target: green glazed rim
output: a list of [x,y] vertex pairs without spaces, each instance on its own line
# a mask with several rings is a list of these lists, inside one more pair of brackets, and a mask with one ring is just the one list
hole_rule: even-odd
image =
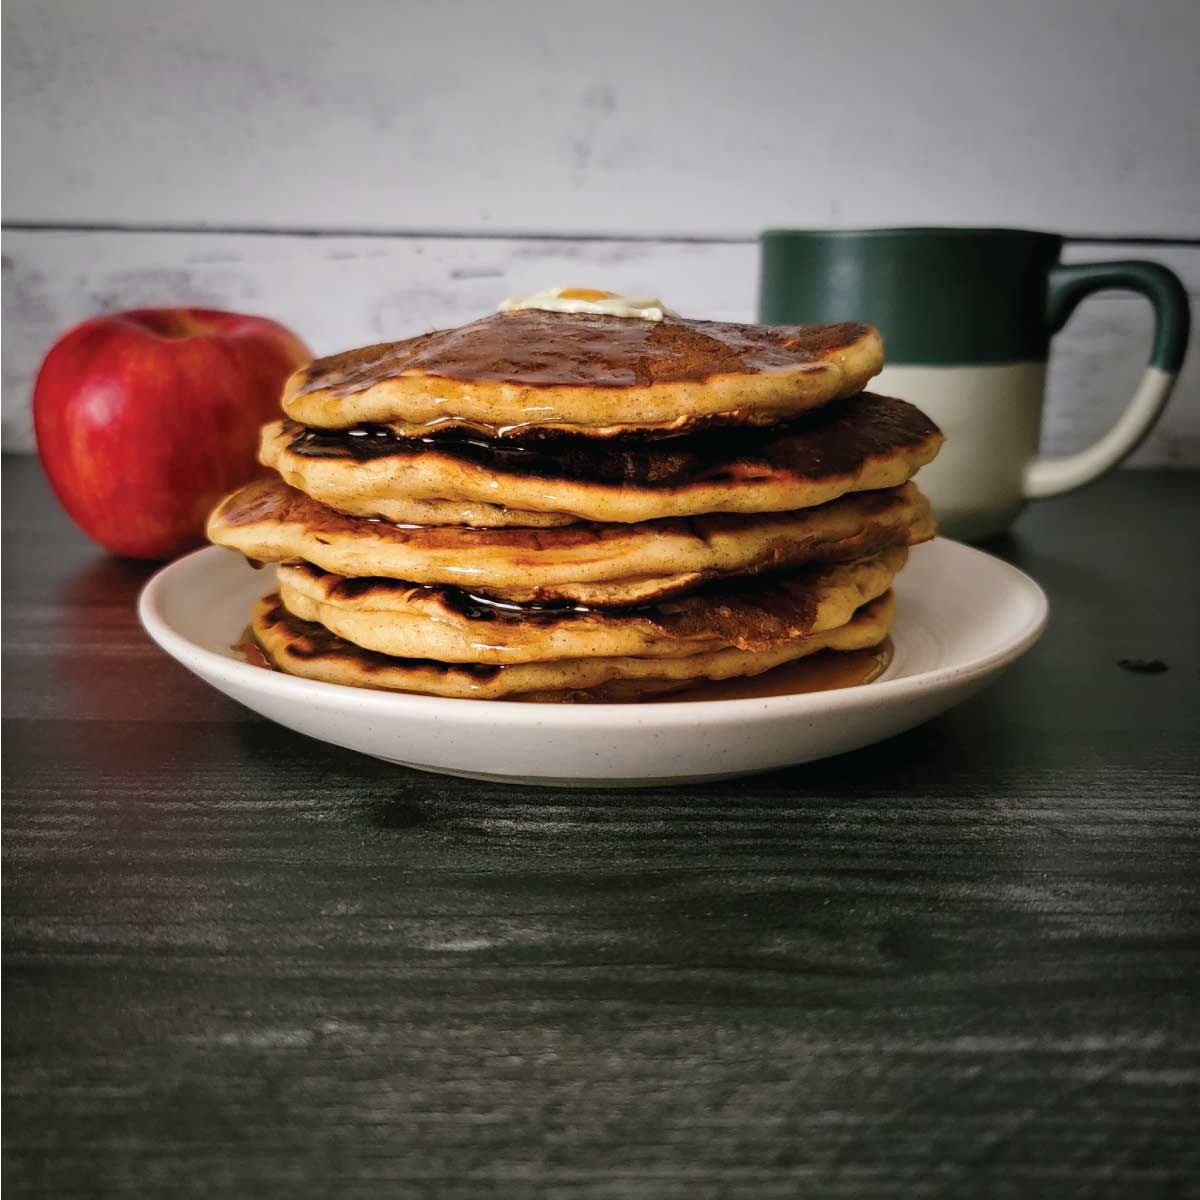
[[770,324],[819,324],[861,320],[880,329],[889,363],[938,366],[998,365],[1046,361],[1050,339],[1085,296],[1108,289],[1130,290],[1145,296],[1155,308],[1156,330],[1151,362],[1165,370],[1178,371],[1189,334],[1188,299],[1182,284],[1165,266],[1140,260],[1062,265],[1057,261],[1065,238],[1056,234],[1008,227],[900,226],[853,229],[768,229],[761,234],[759,321]]
[[798,228],[776,227],[765,229],[760,235],[761,240],[777,237],[850,238],[898,236],[953,237],[965,236],[982,238],[987,237],[1010,237],[1024,239],[1047,239],[1061,243],[1064,239],[1060,235],[1017,227],[995,226],[897,226],[891,227],[832,228],[822,229],[815,227]]

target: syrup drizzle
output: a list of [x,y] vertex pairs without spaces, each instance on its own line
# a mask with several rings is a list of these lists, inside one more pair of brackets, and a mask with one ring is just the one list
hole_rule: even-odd
[[668,489],[701,482],[740,481],[784,477],[824,478],[857,470],[871,457],[897,455],[936,436],[936,427],[917,409],[903,401],[864,392],[769,429],[747,428],[708,429],[654,441],[622,434],[602,442],[577,434],[545,433],[536,438],[519,439],[484,436],[454,427],[405,438],[383,425],[362,424],[346,430],[324,430],[287,422],[288,453],[310,459],[340,459],[360,463],[384,458],[439,453],[497,472],[529,477],[562,479],[610,485]]

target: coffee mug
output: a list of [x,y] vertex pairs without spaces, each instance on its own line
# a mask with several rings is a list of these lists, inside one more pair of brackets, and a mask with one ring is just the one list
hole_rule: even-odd
[[[921,472],[920,483],[931,498],[943,533],[969,540],[983,540],[1005,531],[1027,501],[1072,490],[1101,476],[1135,449],[1160,416],[1181,366],[1188,340],[1189,312],[1187,294],[1175,274],[1159,264],[1133,260],[1061,265],[1062,236],[1012,229],[898,228],[862,230],[772,230],[762,234],[759,320],[779,324],[863,321],[877,326],[883,335],[887,366],[870,388],[912,401],[939,424],[948,438],[938,458]],[[1154,306],[1155,330],[1151,361],[1134,396],[1112,428],[1087,450],[1062,458],[1038,457],[1049,342],[1086,295],[1113,288],[1142,293]]]

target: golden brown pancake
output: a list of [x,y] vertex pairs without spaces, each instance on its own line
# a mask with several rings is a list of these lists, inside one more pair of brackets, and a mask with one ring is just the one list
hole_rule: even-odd
[[640,603],[689,590],[712,579],[818,562],[847,561],[871,555],[893,545],[912,545],[934,536],[928,502],[914,484],[884,491],[855,493],[819,507],[777,514],[720,514],[626,525],[578,524],[555,529],[476,529],[395,525],[336,513],[275,478],[252,482],[220,503],[209,518],[208,538],[264,562],[304,560],[336,575],[379,576],[423,584],[448,584],[513,601],[567,600],[601,607]]
[[679,657],[592,657],[510,665],[448,664],[422,659],[391,657],[360,648],[314,623],[303,621],[289,613],[275,593],[261,599],[255,608],[250,628],[268,660],[283,672],[326,682],[472,699],[569,698],[573,699],[602,698],[604,687],[618,681],[644,684],[643,692],[676,689],[699,680],[715,680],[757,674],[823,649],[856,650],[879,644],[888,634],[894,610],[890,591],[862,607],[844,626],[788,641],[770,650],[725,649]]
[[669,318],[659,322],[605,316],[526,310],[492,315],[464,326],[321,358],[296,372],[285,386],[283,405],[288,417],[313,428],[344,429],[367,423],[385,424],[402,436],[420,436],[434,428],[463,427],[492,436],[524,435],[546,429],[602,437],[637,431],[672,433],[705,424],[773,424],[860,390],[883,366],[882,346],[878,333],[867,325],[763,326]]
[[295,617],[321,625],[355,645],[392,656],[435,659],[439,661],[502,664],[591,657],[680,657],[721,649],[764,650],[845,624],[860,606],[886,591],[907,557],[907,548],[897,546],[879,555],[844,564],[823,564],[757,580],[733,580],[653,605],[617,610],[598,610],[576,605],[522,605],[500,602],[442,586],[419,586],[381,578],[351,579],[322,572],[308,564],[279,567],[279,592],[284,605]]
[[660,440],[591,439],[569,436],[518,442],[453,433],[400,439],[378,425],[348,432],[311,430],[285,420],[264,427],[259,459],[304,493],[342,512],[397,522],[432,523],[431,510],[445,523],[491,526],[546,524],[543,516],[628,523],[705,513],[786,511],[822,504],[849,492],[899,486],[936,455],[943,439],[934,423],[907,402],[862,392],[776,429],[720,429]]

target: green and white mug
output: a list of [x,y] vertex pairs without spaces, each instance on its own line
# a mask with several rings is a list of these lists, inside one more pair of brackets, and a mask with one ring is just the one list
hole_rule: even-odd
[[[920,473],[945,533],[973,541],[1005,531],[1027,501],[1072,490],[1101,476],[1133,451],[1159,418],[1174,384],[1188,343],[1188,297],[1178,278],[1161,264],[1132,260],[1076,264],[1058,262],[1064,239],[1056,235],[1011,229],[899,228],[863,230],[772,230],[762,234],[759,320],[768,323],[819,323],[855,320],[877,325],[883,335],[887,364],[871,388],[912,401],[936,420],[948,437],[940,456]],[[1087,450],[1059,459],[1038,456],[1049,341],[1087,295],[1114,287],[1146,295],[1154,308],[1155,330],[1151,361],[1135,394],[1113,427]]]

